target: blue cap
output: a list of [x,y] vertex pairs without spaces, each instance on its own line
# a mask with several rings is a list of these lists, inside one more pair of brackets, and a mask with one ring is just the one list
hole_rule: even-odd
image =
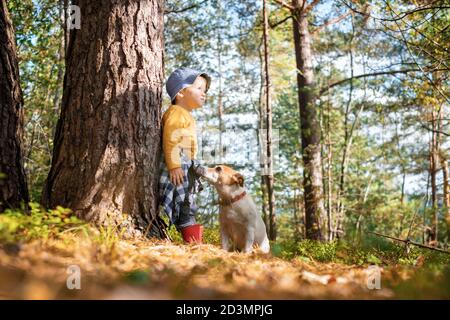
[[193,69],[187,68],[179,68],[172,72],[168,79],[166,83],[166,88],[167,92],[170,97],[171,101],[173,102],[178,92],[183,89],[187,87],[192,85],[199,76],[203,76],[207,80],[206,91],[208,91],[210,85],[211,79],[206,73],[198,71]]

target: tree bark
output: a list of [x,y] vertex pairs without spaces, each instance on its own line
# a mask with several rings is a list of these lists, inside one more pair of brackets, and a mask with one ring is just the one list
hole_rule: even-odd
[[7,208],[20,207],[21,203],[25,203],[26,208],[29,201],[29,196],[25,172],[23,165],[23,147],[22,143],[23,133],[23,104],[22,91],[20,85],[19,70],[17,56],[14,30],[5,0],[0,2],[0,115],[0,212],[2,212]]
[[308,29],[307,11],[300,9],[304,7],[300,0],[293,0],[291,5],[295,8],[293,11],[293,27],[297,70],[298,96],[300,112],[302,154],[304,166],[303,174],[304,178],[303,185],[304,189],[305,211],[306,235],[307,239],[322,240],[321,222],[325,214],[323,199],[323,193],[321,163],[320,128],[318,124],[315,106],[314,105],[314,78],[312,62],[311,39]]
[[269,240],[276,241],[276,224],[275,205],[274,184],[273,167],[272,144],[272,118],[271,95],[271,86],[269,68],[269,30],[267,1],[263,0],[263,14],[264,24],[263,22],[264,32],[263,36],[264,44],[264,55],[265,77],[265,99],[267,131],[266,136],[266,145],[267,151],[266,155],[267,167],[267,171],[265,176],[267,189],[269,216]]
[[163,71],[163,22],[164,0],[120,1],[97,1],[80,0],[73,3],[81,8],[81,28],[71,30],[66,59],[66,69],[61,111],[55,134],[52,164],[42,195],[43,204],[48,207],[60,205],[70,208],[80,217],[97,225],[117,227],[126,236],[151,235],[164,238],[164,228],[158,216],[158,184],[161,137],[161,114]]

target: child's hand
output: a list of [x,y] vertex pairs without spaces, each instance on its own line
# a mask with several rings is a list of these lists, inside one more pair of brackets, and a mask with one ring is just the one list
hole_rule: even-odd
[[173,184],[176,185],[182,184],[184,179],[184,174],[182,169],[180,168],[174,168],[169,171],[170,179]]

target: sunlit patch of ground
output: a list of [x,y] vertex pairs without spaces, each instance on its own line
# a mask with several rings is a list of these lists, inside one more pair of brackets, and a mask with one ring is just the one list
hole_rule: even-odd
[[[413,272],[407,269],[381,270],[381,290],[369,290],[367,285],[368,277],[367,268],[333,263],[306,262],[297,258],[289,261],[260,253],[247,254],[226,252],[216,246],[208,244],[198,245],[181,245],[159,241],[134,241],[118,240],[106,245],[98,242],[85,235],[74,235],[69,233],[57,239],[33,241],[22,245],[0,245],[0,298],[7,299],[205,299],[375,299],[396,298],[394,292],[383,284],[387,281],[391,283],[408,280]],[[81,271],[81,290],[67,288],[68,268],[71,264],[78,266]]]

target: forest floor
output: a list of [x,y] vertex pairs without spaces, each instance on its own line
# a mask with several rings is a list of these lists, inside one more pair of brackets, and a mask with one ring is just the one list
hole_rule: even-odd
[[[385,299],[410,298],[433,298],[450,299],[449,286],[442,287],[442,281],[450,283],[450,274],[448,268],[444,270],[421,272],[424,267],[424,259],[421,255],[413,266],[381,266],[381,289],[368,289],[369,265],[351,265],[339,263],[325,263],[299,257],[287,259],[256,252],[249,254],[226,252],[215,244],[187,245],[164,241],[139,240],[131,241],[103,237],[102,241],[86,234],[67,232],[54,237],[33,240],[22,244],[0,244],[0,299],[7,299]],[[68,289],[67,283],[76,284],[70,276],[71,265],[80,267],[80,289]]]

